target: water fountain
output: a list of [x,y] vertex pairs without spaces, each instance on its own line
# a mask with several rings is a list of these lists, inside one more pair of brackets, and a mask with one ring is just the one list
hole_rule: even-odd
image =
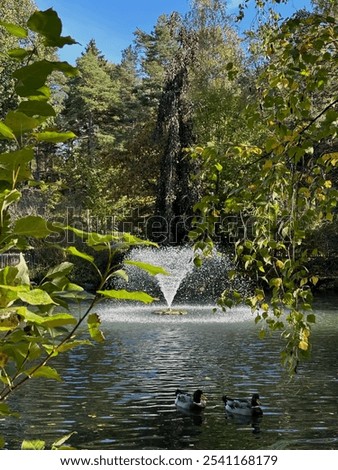
[[185,310],[172,308],[172,304],[179,287],[188,274],[192,271],[194,266],[193,261],[194,254],[192,248],[187,246],[180,247],[163,247],[159,249],[151,248],[146,248],[134,249],[130,254],[129,259],[136,261],[141,261],[150,264],[162,267],[169,275],[160,274],[156,274],[155,278],[163,294],[167,307],[163,309],[157,310],[153,313],[161,314],[182,315],[187,313]]
[[234,280],[230,280],[228,275],[229,271],[235,269],[229,254],[221,253],[215,249],[211,255],[204,259],[202,266],[198,268],[193,264],[194,252],[191,246],[170,246],[157,248],[141,247],[132,249],[127,258],[131,261],[140,262],[162,267],[169,275],[159,274],[152,276],[134,266],[128,264],[124,265],[129,277],[128,283],[119,279],[118,288],[127,288],[131,290],[143,290],[155,297],[162,299],[165,303],[164,308],[155,310],[157,314],[181,315],[186,313],[186,307],[177,309],[177,305],[204,305],[208,304],[214,307],[224,289],[233,288],[240,292],[248,290],[249,286],[247,281],[239,276]]

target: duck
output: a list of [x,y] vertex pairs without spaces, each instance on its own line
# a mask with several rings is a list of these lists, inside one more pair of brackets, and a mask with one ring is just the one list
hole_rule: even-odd
[[206,399],[204,395],[203,396],[203,391],[199,389],[194,392],[193,395],[190,394],[177,389],[175,393],[176,396],[175,401],[176,406],[185,410],[192,411],[200,411],[206,407]]
[[260,406],[259,395],[258,393],[254,393],[251,399],[236,399],[230,398],[225,395],[222,398],[222,402],[223,400],[225,406],[225,410],[230,413],[245,416],[252,416],[256,417],[264,415]]

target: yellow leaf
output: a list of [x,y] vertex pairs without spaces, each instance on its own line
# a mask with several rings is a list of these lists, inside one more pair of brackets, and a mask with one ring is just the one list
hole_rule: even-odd
[[266,171],[270,170],[272,168],[273,164],[272,160],[266,160],[263,167],[263,170]]
[[332,186],[332,182],[330,180],[326,180],[324,184],[325,187],[327,188],[331,188]]
[[306,351],[308,350],[308,346],[309,346],[307,341],[303,340],[299,342],[298,347],[302,350]]
[[312,276],[311,279],[312,284],[315,285],[318,283],[319,279],[317,276]]
[[284,264],[281,260],[277,260],[276,263],[275,263],[278,268],[282,269],[284,268]]
[[7,354],[2,352],[0,352],[0,368],[4,368],[7,363],[9,358]]

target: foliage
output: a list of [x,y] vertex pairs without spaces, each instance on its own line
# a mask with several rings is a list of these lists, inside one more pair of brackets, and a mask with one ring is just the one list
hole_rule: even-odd
[[[326,225],[334,220],[337,195],[332,179],[338,161],[336,147],[337,105],[338,101],[336,84],[337,24],[335,18],[325,12],[297,13],[277,27],[265,29],[261,39],[265,62],[255,86],[260,106],[251,103],[247,108],[247,124],[254,132],[257,121],[266,128],[266,137],[263,142],[250,143],[238,141],[229,145],[225,152],[220,146],[196,147],[192,156],[201,162],[205,179],[209,181],[209,192],[195,207],[198,217],[192,234],[196,248],[208,251],[217,235],[234,242],[235,256],[240,266],[257,279],[258,286],[254,294],[248,294],[245,300],[256,314],[256,322],[264,321],[271,330],[281,330],[286,343],[281,360],[292,371],[296,371],[299,360],[308,357],[311,347],[310,341],[311,327],[316,320],[312,310],[312,290],[318,281],[318,276],[309,270],[309,262],[321,247],[309,251],[307,242],[312,230]],[[244,299],[238,292],[225,292],[219,302],[224,307],[230,307]],[[266,333],[262,326],[261,337]],[[235,172],[236,178],[230,176]]]
[[[51,74],[56,71],[71,77],[76,76],[77,70],[66,62],[36,58],[32,52],[33,62],[27,61],[24,55],[14,58],[21,63],[12,75],[16,80],[15,89],[19,103],[16,109],[9,110],[0,124],[0,137],[10,143],[11,151],[0,154],[0,253],[19,252],[19,262],[13,266],[9,265],[0,270],[0,379],[2,386],[0,390],[0,415],[5,417],[13,414],[5,400],[28,380],[34,378],[61,380],[59,373],[48,364],[54,357],[78,346],[91,344],[89,340],[76,337],[79,326],[87,322],[89,335],[92,340],[101,341],[105,338],[100,330],[100,319],[92,310],[99,301],[105,298],[116,298],[150,303],[153,298],[142,292],[114,291],[105,289],[106,282],[114,275],[126,276],[120,265],[121,254],[136,245],[152,244],[126,233],[112,232],[105,234],[82,230],[63,224],[48,221],[38,215],[29,215],[13,218],[13,210],[20,199],[25,196],[21,188],[23,183],[32,182],[31,164],[36,146],[41,142],[62,144],[76,136],[68,131],[61,132],[53,127],[40,127],[51,117],[55,116],[55,108],[50,104],[51,90],[47,83]],[[68,254],[90,264],[96,272],[98,280],[97,294],[88,294],[78,285],[68,280],[74,265],[67,260],[50,268],[37,285],[32,285],[30,273],[23,253],[31,247],[31,241],[38,240],[43,241],[45,247],[53,247],[66,238],[70,232],[80,238],[91,251],[105,254],[105,263],[103,267],[97,265],[93,256],[70,245],[63,249]],[[76,42],[70,37],[61,36],[62,28],[61,22],[54,10],[50,9],[43,12],[37,11],[30,16],[26,25],[20,27],[13,23],[1,21],[0,26],[13,36],[27,37],[33,32],[39,35],[46,47],[59,47]],[[86,307],[78,318],[71,312],[73,302],[85,302]],[[45,444],[40,442],[23,442],[23,448],[43,448]],[[64,438],[53,444],[53,448],[61,448],[66,439]],[[152,267],[139,266],[143,269]]]
[[[21,450],[45,450],[46,448],[46,442],[41,440],[35,440],[27,441],[29,440],[24,440],[21,446]],[[74,448],[66,444],[65,444],[71,437],[71,436],[76,433],[73,432],[66,435],[51,444],[51,450],[73,450]]]

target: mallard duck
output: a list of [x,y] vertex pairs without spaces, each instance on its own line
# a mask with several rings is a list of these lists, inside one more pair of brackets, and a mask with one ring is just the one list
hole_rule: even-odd
[[175,393],[176,396],[175,403],[176,406],[186,410],[192,411],[196,411],[204,409],[206,405],[206,400],[204,396],[203,397],[203,392],[199,389],[194,392],[192,396],[188,393],[180,391],[182,390],[177,389]]
[[224,395],[222,399],[225,405],[225,410],[230,413],[235,414],[246,416],[261,416],[263,413],[262,409],[260,408],[259,395],[258,393],[253,393],[251,400],[243,399],[233,399],[228,397]]

